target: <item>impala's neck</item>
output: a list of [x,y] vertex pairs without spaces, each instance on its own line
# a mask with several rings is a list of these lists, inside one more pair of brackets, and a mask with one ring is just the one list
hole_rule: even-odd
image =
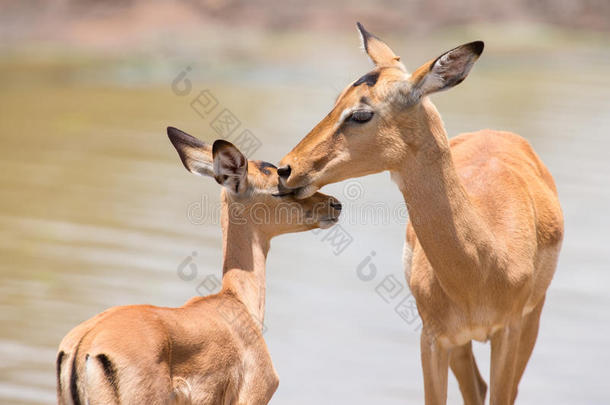
[[[417,124],[409,129],[408,138],[419,140],[409,148],[402,168],[393,173],[393,177],[399,185],[407,205],[411,222],[418,239],[435,271],[469,269],[478,269],[484,250],[492,246],[493,236],[473,205],[459,179],[453,161],[446,132],[439,114],[434,106],[427,98],[414,108],[421,109],[416,113],[420,118]],[[458,281],[450,276],[447,282]]]
[[222,217],[223,241],[223,271],[222,290],[232,292],[246,307],[251,316],[262,325],[264,319],[265,303],[265,270],[266,258],[269,248],[269,238],[258,231],[257,228],[241,217],[237,217],[236,210],[229,209],[226,199],[224,197]]

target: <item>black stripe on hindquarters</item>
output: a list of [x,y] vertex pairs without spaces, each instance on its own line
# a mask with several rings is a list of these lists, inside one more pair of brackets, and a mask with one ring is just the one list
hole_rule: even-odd
[[107,355],[103,354],[98,354],[96,357],[100,363],[103,369],[105,375],[113,390],[113,391],[117,405],[119,402],[119,394],[117,374],[116,369],[113,364],[110,360]]
[[58,354],[56,362],[56,366],[57,384],[58,396],[61,396],[62,389],[61,386],[61,371],[62,363],[64,359],[65,355],[65,351],[60,351]]

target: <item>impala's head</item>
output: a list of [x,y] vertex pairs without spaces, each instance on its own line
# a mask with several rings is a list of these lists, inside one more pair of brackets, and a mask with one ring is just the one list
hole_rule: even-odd
[[429,125],[430,118],[429,113],[434,108],[425,95],[447,89],[460,83],[465,78],[483,50],[483,42],[477,41],[457,47],[426,63],[409,75],[399,57],[381,40],[368,32],[358,23],[364,49],[374,64],[375,68],[347,86],[338,97],[333,108],[288,155],[282,159],[278,173],[284,186],[294,189],[298,197],[307,197],[326,184],[396,168],[417,152],[418,148],[427,142],[422,126]]
[[186,169],[195,174],[214,178],[223,187],[222,200],[231,221],[258,227],[262,231],[269,236],[318,228],[327,228],[337,223],[341,210],[341,204],[337,199],[318,192],[305,199],[296,199],[293,192],[280,185],[278,180],[277,169],[274,165],[261,161],[249,161],[232,143],[222,140],[216,140],[211,146],[184,132],[169,126],[167,130],[170,140],[176,149]]

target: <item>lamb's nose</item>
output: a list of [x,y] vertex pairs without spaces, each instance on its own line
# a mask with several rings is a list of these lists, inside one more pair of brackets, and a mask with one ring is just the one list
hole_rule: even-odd
[[277,169],[277,172],[280,177],[284,179],[286,179],[290,176],[291,172],[291,168],[288,164],[287,166]]

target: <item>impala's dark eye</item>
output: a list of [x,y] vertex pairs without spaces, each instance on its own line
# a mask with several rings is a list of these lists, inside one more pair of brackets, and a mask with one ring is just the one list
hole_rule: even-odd
[[365,123],[371,120],[374,114],[374,112],[369,110],[357,110],[352,112],[351,117],[350,115],[349,120],[358,123]]

